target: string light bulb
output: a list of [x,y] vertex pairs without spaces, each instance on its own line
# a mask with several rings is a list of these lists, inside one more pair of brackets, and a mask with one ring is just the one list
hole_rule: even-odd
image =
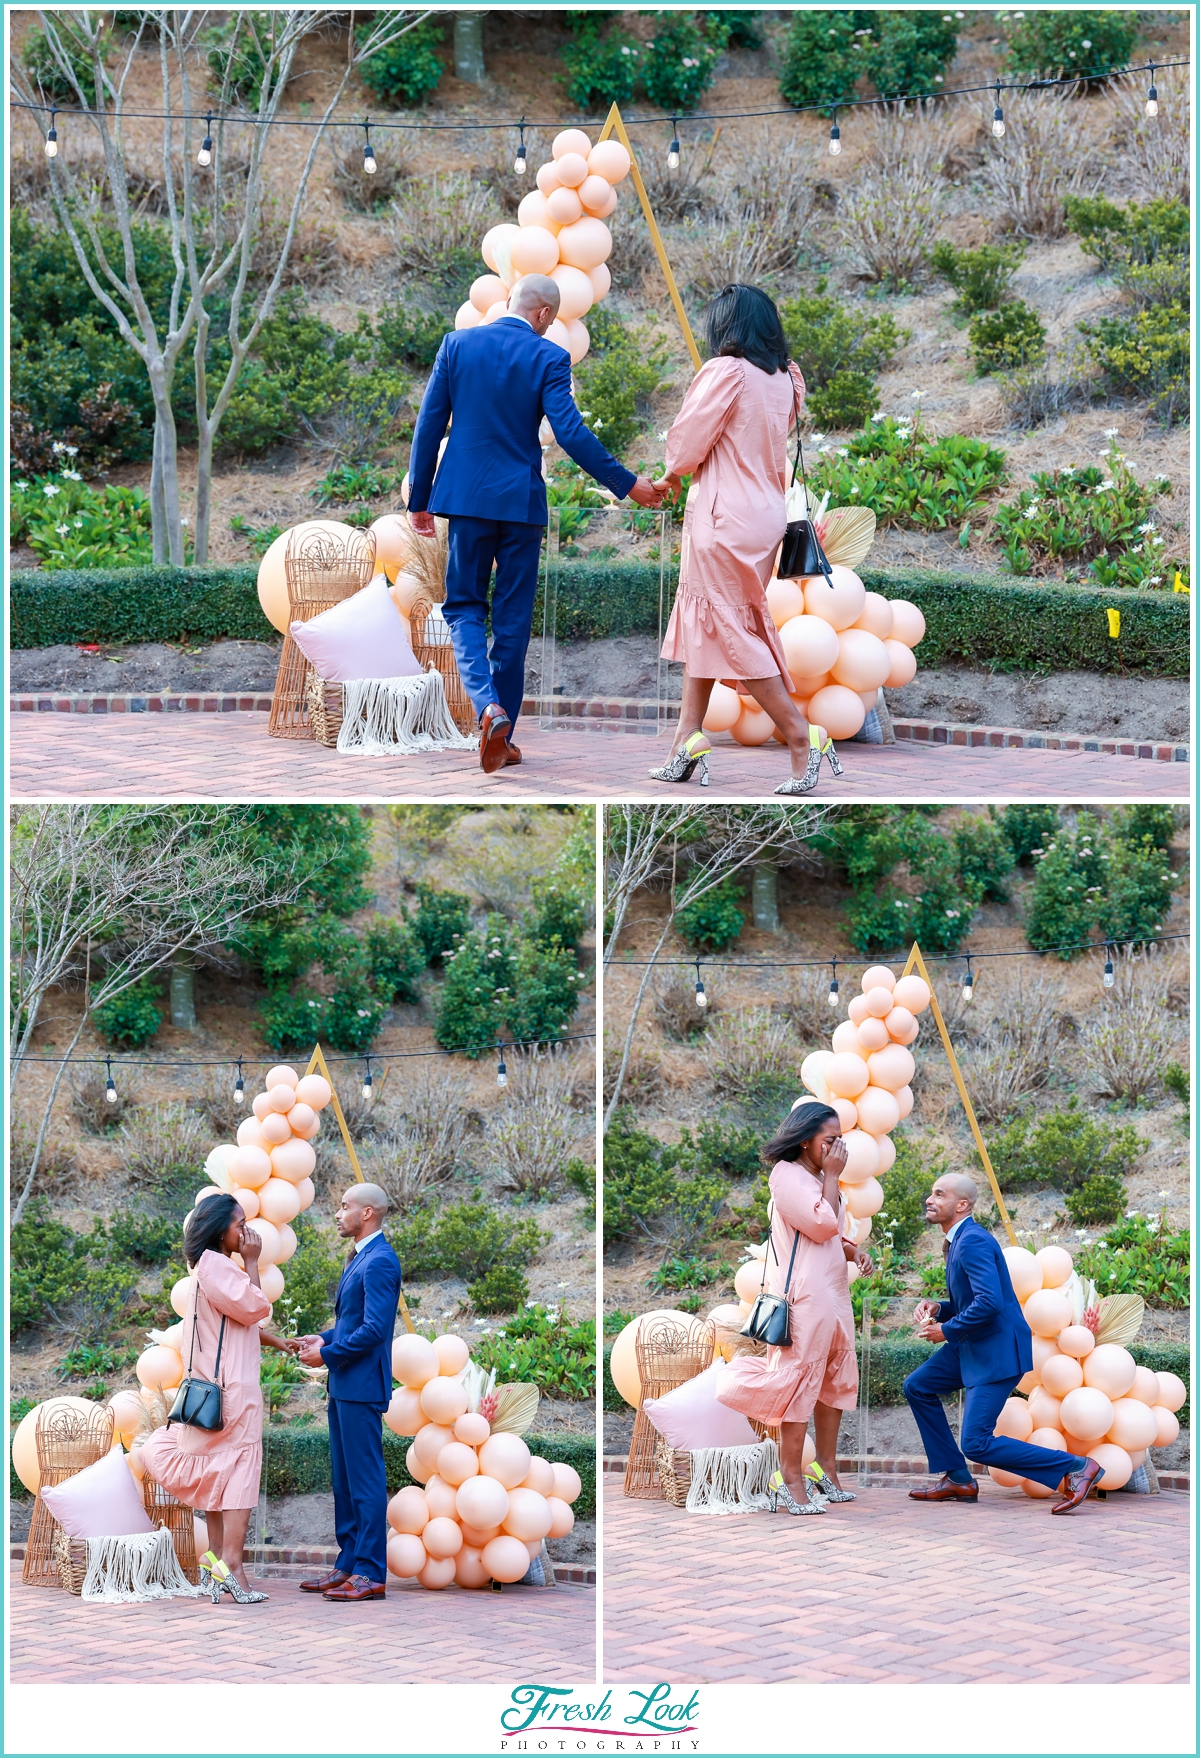
[[50,124],[47,134],[44,149],[47,159],[54,159],[58,154],[58,139],[55,124],[57,110],[52,110]]
[[992,125],[992,133],[997,138],[1003,138],[1005,134],[1005,125],[1003,111],[1000,102],[1000,85],[996,89],[996,105],[994,111]]
[[207,168],[212,164],[213,146],[211,135],[211,113],[206,116],[206,133],[197,156],[197,163],[202,167]]
[[498,1045],[498,1061],[496,1079],[498,1087],[502,1089],[506,1087],[508,1078],[506,1065],[504,1061],[502,1045]]
[[1111,946],[1106,943],[1105,949],[1106,957],[1103,972],[1103,987],[1112,988],[1115,983],[1115,977]]
[[837,110],[836,105],[833,110],[832,123],[830,131],[828,151],[831,156],[838,156],[841,152],[841,142],[840,131],[837,121]]
[[668,168],[677,169],[680,162],[680,144],[677,131],[677,118],[672,117],[673,134],[668,151],[667,160]]
[[967,970],[964,979],[962,991],[962,1000],[968,1004],[973,1000],[974,980],[971,964],[971,955],[966,955]]
[[699,960],[696,960],[696,980],[695,997],[696,1005],[700,1008],[706,1008],[708,1004],[708,998],[704,988]]
[[240,1108],[245,1102],[245,1086],[242,1069],[242,1059],[239,1057],[237,1065],[237,1075],[233,1095],[235,1107]]
[[828,995],[828,1003],[831,1008],[837,1008],[839,1004],[839,985],[836,973],[838,960],[834,959],[832,963],[830,985]]
[[1147,117],[1154,117],[1158,115],[1158,95],[1154,80],[1154,62],[1149,63],[1151,79],[1145,106],[1145,113]]
[[105,1095],[107,1103],[114,1104],[118,1102],[118,1095],[112,1073],[111,1059],[106,1059],[106,1088]]
[[372,1103],[374,1095],[370,1056],[366,1056],[366,1070],[361,1091],[361,1095],[364,1101],[368,1106]]
[[365,119],[363,124],[365,133],[363,168],[364,172],[369,175],[375,175],[377,168],[377,164],[371,143],[369,134],[370,126],[369,120]]
[[514,172],[519,176],[525,175],[527,168],[527,152],[524,134],[524,117],[519,124],[520,138],[514,162]]

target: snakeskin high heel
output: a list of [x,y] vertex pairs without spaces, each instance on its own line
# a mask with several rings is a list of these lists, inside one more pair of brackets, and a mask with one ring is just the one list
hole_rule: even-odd
[[814,789],[819,778],[822,758],[827,759],[833,774],[839,777],[844,771],[835,751],[832,738],[826,734],[823,728],[810,723],[809,732],[809,749],[806,770],[803,777],[792,776],[773,790],[776,795],[793,796],[806,794]]
[[213,1605],[219,1603],[221,1592],[229,1593],[237,1604],[250,1604],[268,1601],[269,1596],[259,1591],[243,1588],[223,1561],[218,1560],[211,1572],[211,1588]]
[[709,786],[708,758],[712,751],[704,732],[693,733],[666,764],[648,771],[651,778],[674,783],[688,782],[698,765],[701,772],[701,786]]
[[818,1496],[828,1503],[839,1503],[850,1502],[857,1499],[854,1493],[843,1490],[834,1486],[831,1480],[816,1461],[805,1474],[810,1494]]
[[219,1562],[213,1551],[208,1550],[200,1557],[198,1565],[199,1571],[199,1584],[201,1588],[212,1596],[214,1605],[219,1600],[219,1588],[214,1592],[213,1570]]
[[772,1513],[776,1512],[781,1501],[785,1510],[792,1515],[810,1515],[826,1512],[823,1502],[818,1498],[811,1496],[803,1506],[797,1504],[784,1479],[781,1471],[777,1471],[769,1481],[769,1508]]

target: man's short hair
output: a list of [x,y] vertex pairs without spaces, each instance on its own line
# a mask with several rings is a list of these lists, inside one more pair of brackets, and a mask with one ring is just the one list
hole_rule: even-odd
[[978,1198],[978,1186],[970,1176],[964,1173],[951,1172],[942,1175],[937,1182],[953,1191],[960,1200],[965,1200],[972,1210]]
[[379,1185],[363,1182],[349,1187],[345,1195],[355,1195],[363,1206],[368,1206],[380,1214],[386,1214],[389,1207],[389,1199],[387,1193]]
[[522,277],[513,290],[517,297],[516,302],[518,307],[533,308],[544,305],[549,306],[557,314],[560,305],[561,291],[558,285],[551,277],[532,272]]

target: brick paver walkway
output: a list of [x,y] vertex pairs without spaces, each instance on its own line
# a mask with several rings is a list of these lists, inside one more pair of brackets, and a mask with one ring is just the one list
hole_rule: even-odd
[[1050,1517],[1049,1506],[983,1480],[975,1506],[914,1504],[903,1487],[872,1487],[853,1502],[804,1520],[782,1514],[710,1517],[623,1497],[619,1484],[606,1486],[604,1541],[605,1682],[753,1683],[798,1680],[808,1683],[1187,1683],[1189,1674],[1189,1499],[1182,1494],[1110,1498],[1063,1519]]
[[[545,730],[522,720],[517,734],[525,762],[485,778],[472,754],[448,753],[412,758],[347,757],[308,742],[274,740],[267,735],[265,714],[90,716],[14,714],[8,719],[12,791],[17,798],[74,797],[117,799],[180,798],[250,801],[283,797],[322,800],[440,799],[765,798],[788,771],[778,746],[747,750],[725,738],[717,741],[707,795],[694,783],[682,791],[648,781],[647,769],[667,756],[668,740],[621,732]],[[891,746],[842,746],[845,775],[837,782],[824,770],[816,797],[827,800],[881,798],[957,800],[1189,797],[1191,765],[1160,763],[1096,752],[964,747],[901,743]]]
[[134,1606],[91,1606],[58,1589],[23,1586],[17,1562],[10,1569],[11,1680],[15,1683],[116,1683],[203,1680],[228,1683],[344,1684],[355,1679],[394,1683],[535,1679],[575,1684],[595,1678],[595,1590],[582,1587],[471,1592],[390,1586],[386,1600],[360,1606],[331,1604],[299,1590],[293,1580],[257,1582],[272,1597],[263,1605],[239,1607],[226,1597],[215,1609],[208,1600],[179,1599]]

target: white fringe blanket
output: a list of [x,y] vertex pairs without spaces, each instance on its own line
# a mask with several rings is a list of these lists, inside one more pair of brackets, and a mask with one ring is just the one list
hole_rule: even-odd
[[338,752],[375,755],[419,754],[448,749],[470,751],[478,748],[478,738],[459,733],[449,712],[442,675],[434,668],[418,676],[381,680],[354,680],[343,683],[343,718],[337,742]]
[[204,1589],[188,1582],[179,1565],[169,1531],[160,1526],[154,1532],[128,1536],[87,1539],[87,1568],[81,1595],[84,1601],[109,1604],[146,1602],[171,1597],[204,1597]]
[[769,1479],[780,1466],[775,1442],[767,1440],[748,1446],[691,1450],[691,1479],[685,1506],[688,1512],[718,1515],[754,1512],[767,1509]]

